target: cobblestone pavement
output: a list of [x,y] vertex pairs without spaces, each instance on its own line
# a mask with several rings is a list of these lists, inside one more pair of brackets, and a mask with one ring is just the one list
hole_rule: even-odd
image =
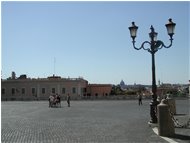
[[60,143],[66,142],[71,143],[79,142],[77,143],[91,142],[89,143],[98,142],[102,143],[111,142],[115,143],[124,142],[167,142],[161,138],[154,133],[147,123],[150,119],[149,112],[150,109],[148,100],[144,101],[142,106],[138,106],[137,101],[133,100],[127,100],[123,101],[71,101],[71,107],[67,107],[65,100],[62,103],[62,108],[48,108],[48,102],[44,101],[26,102],[1,102],[1,110],[2,114],[1,119],[1,141],[4,143]]

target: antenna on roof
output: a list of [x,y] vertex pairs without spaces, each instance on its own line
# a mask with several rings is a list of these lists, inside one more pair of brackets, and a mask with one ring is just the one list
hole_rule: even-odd
[[55,76],[55,68],[56,58],[54,56],[54,72],[53,76]]

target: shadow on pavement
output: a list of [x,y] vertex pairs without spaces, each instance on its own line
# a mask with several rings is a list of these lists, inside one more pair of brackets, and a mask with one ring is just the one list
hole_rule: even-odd
[[175,134],[174,137],[174,139],[186,140],[190,140],[190,136],[178,134]]
[[188,114],[181,114],[177,113],[179,114],[175,114],[175,116],[186,116]]

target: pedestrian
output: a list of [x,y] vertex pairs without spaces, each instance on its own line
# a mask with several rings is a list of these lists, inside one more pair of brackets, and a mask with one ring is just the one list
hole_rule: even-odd
[[67,98],[68,107],[70,107],[70,95],[68,93]]
[[142,96],[140,92],[138,95],[139,106],[142,105]]

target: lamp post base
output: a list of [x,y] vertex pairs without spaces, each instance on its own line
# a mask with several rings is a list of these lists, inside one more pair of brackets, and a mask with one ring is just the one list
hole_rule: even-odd
[[150,103],[150,114],[151,118],[149,122],[152,123],[157,123],[158,122],[157,115],[157,105],[160,103],[156,100],[152,100]]

